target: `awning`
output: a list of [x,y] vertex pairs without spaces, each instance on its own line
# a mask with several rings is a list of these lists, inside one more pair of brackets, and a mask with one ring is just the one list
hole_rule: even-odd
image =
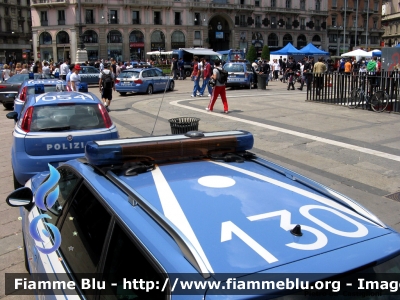
[[220,54],[210,49],[203,49],[205,48],[195,49],[197,48],[189,49],[185,48],[181,50],[183,50],[186,51],[195,55],[214,55],[219,56]]

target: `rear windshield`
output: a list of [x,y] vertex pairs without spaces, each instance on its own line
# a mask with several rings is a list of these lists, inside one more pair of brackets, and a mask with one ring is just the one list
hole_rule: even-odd
[[241,64],[237,64],[227,63],[224,65],[224,69],[228,72],[244,72],[244,68],[243,66],[245,65]]
[[[60,91],[60,88],[62,88],[62,91],[66,91],[66,85],[62,85],[62,87],[59,86],[61,85],[45,85],[44,88],[44,93],[51,92],[56,92]],[[36,94],[35,93],[35,87],[33,86],[28,86],[27,90],[27,94],[30,95]]]
[[118,77],[122,79],[140,78],[139,77],[140,72],[136,71],[130,71],[128,72],[121,72]]
[[48,131],[57,131],[80,130],[102,128],[106,128],[100,111],[97,104],[83,104],[81,105],[62,105],[40,106],[35,106],[33,111],[30,132]]

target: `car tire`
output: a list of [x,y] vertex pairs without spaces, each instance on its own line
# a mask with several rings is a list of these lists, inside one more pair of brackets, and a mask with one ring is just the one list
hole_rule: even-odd
[[23,185],[22,185],[18,182],[14,173],[13,171],[13,177],[14,189],[17,189],[23,187]]
[[4,103],[3,102],[3,107],[4,105],[5,109],[10,110],[12,109],[14,105],[12,104],[6,103],[8,104]]
[[186,70],[185,73],[186,77],[190,77],[191,75],[191,71],[190,70]]
[[153,94],[153,87],[151,84],[149,85],[148,86],[146,93],[149,95]]
[[28,258],[26,245],[24,235],[23,233],[23,244],[24,258],[26,271],[30,274],[31,274],[29,266],[29,262]]
[[126,92],[120,92],[121,97],[122,96],[124,96],[128,93]]
[[174,87],[175,85],[173,80],[171,80],[169,84],[169,91],[173,91],[174,89]]

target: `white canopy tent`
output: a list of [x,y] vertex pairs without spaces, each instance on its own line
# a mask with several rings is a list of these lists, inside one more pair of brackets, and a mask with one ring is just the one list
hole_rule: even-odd
[[[367,53],[371,56],[369,57],[376,56],[376,52],[377,53],[381,53],[381,50],[377,49],[373,49],[375,50],[372,50],[368,52]],[[375,54],[373,53],[374,51],[375,53]]]
[[355,50],[345,53],[340,56],[345,57],[371,57],[372,55],[373,54],[369,55],[366,51],[360,49],[356,49],[358,50]]

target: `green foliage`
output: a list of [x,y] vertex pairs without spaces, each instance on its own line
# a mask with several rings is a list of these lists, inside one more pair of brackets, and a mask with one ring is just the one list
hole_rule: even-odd
[[251,45],[247,53],[246,58],[249,62],[252,62],[256,60],[257,56],[256,50],[254,46],[255,45]]
[[269,61],[270,57],[270,51],[268,45],[264,45],[262,50],[261,57],[263,60],[268,59]]

